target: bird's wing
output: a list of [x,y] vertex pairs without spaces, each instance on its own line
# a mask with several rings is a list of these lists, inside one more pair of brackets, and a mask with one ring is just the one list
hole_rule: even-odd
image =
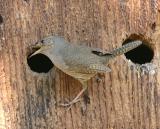
[[102,64],[93,64],[89,66],[89,70],[94,71],[98,73],[102,73],[111,72],[111,69],[108,67]]
[[96,58],[95,60],[93,59],[91,60],[90,58],[84,59],[85,58],[83,55],[83,58],[74,60],[74,61],[72,60],[68,61],[70,60],[65,60],[65,64],[68,66],[68,70],[71,71],[73,71],[79,73],[102,73],[111,72],[111,69],[103,64],[99,62],[96,62]]
[[[98,56],[102,56],[97,54],[99,53],[98,52],[100,53],[101,51],[97,51],[87,47],[78,46],[74,46],[74,48],[70,49],[72,48],[67,48],[67,47],[61,51],[60,55],[63,55],[63,62],[68,66],[67,70],[70,71],[80,73],[104,73],[112,71],[107,66],[103,65],[103,64]],[[96,53],[94,54],[93,52],[92,54],[92,50]]]
[[89,65],[89,67],[79,66],[81,67],[76,66],[78,67],[73,67],[68,69],[68,70],[73,72],[86,74],[91,73],[104,73],[111,72],[111,69],[108,67],[102,64],[91,64],[93,65]]
[[91,52],[96,55],[101,56],[112,55],[112,53],[108,53],[108,52],[101,50],[103,49],[95,48],[91,48]]

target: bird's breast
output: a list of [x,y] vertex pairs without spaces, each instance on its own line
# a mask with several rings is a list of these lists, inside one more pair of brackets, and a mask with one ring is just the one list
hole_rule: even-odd
[[94,76],[96,74],[94,73],[84,73],[80,72],[70,71],[64,70],[66,71],[62,71],[65,73],[79,80],[88,80]]
[[61,64],[55,64],[55,66],[68,75],[69,75],[79,80],[88,80],[96,74],[97,73],[87,72],[79,72],[69,69],[65,67]]

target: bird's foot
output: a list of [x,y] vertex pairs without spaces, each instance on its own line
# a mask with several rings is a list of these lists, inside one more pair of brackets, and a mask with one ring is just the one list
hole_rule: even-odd
[[72,102],[60,103],[59,106],[67,107],[71,106],[76,103],[80,101],[82,99],[77,99],[75,100],[70,101]]
[[73,105],[82,100],[81,99],[80,97],[79,99],[73,100],[69,102],[64,103],[60,103],[59,106],[64,107],[68,107],[67,110],[70,110]]
[[78,94],[72,101],[65,104],[58,104],[61,106],[65,107],[69,107],[68,110],[72,107],[72,105],[80,101],[82,99],[80,98],[82,94],[86,91],[87,87],[86,85],[85,88],[82,89]]

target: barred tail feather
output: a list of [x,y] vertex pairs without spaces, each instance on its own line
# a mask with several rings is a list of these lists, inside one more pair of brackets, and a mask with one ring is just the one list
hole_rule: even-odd
[[134,41],[130,43],[128,43],[119,48],[115,49],[114,50],[110,52],[111,54],[112,52],[113,56],[118,56],[123,54],[141,45],[143,43],[141,41],[137,40],[138,41]]
[[141,45],[142,43],[142,41],[137,40],[135,41],[134,41],[130,43],[128,43],[119,48],[115,49],[109,53],[113,54],[109,56],[107,55],[105,58],[105,63],[106,63],[111,59],[115,57],[123,54]]

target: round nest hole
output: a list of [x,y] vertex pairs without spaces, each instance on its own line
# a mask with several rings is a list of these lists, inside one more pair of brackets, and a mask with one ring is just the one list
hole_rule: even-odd
[[153,49],[148,45],[149,43],[140,39],[127,39],[127,41],[126,39],[122,45],[129,43],[133,41],[138,40],[142,41],[142,44],[138,47],[124,54],[126,57],[126,58],[130,60],[134,63],[139,64],[143,64],[151,62],[152,58],[153,60],[154,53]]
[[31,70],[33,70],[35,72],[41,73],[45,73],[49,72],[50,69],[54,66],[50,59],[46,56],[42,54],[37,54],[31,57],[28,57],[27,62]]

